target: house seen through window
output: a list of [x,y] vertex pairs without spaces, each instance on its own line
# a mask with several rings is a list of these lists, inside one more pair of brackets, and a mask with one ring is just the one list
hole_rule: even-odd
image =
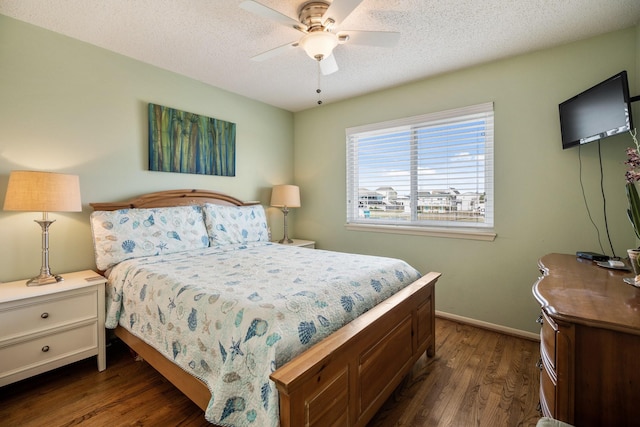
[[396,225],[426,227],[468,228],[493,228],[493,102],[419,116],[347,129],[347,224]]

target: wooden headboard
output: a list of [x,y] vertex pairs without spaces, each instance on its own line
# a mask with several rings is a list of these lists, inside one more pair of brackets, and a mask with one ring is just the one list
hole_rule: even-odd
[[222,193],[206,190],[190,189],[192,190],[170,190],[150,193],[142,195],[127,201],[119,202],[97,203],[90,203],[90,206],[96,211],[109,211],[133,208],[152,208],[191,205],[209,203],[226,205],[245,206],[260,204],[256,201],[244,202],[234,197]]

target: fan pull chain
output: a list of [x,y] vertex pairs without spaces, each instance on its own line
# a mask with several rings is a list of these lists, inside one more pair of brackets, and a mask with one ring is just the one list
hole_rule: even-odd
[[321,88],[321,71],[320,60],[317,61],[318,78],[317,87],[316,91],[318,95],[318,99],[317,104],[320,105],[322,104],[321,95],[320,95],[322,91]]

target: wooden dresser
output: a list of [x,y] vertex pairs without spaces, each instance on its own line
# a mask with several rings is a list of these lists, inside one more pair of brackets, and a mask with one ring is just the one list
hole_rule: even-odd
[[587,260],[577,259],[575,255],[549,254],[539,259],[539,266],[543,276],[533,285],[533,294],[542,307],[541,321],[540,401],[543,414],[580,427],[591,426],[621,426],[640,425],[640,289],[624,283],[622,278],[632,276],[630,272],[606,269]]

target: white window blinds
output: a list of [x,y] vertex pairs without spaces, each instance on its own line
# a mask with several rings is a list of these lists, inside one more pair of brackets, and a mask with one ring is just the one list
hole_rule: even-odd
[[493,228],[493,102],[473,106],[347,129],[347,222],[353,224],[402,225],[436,227]]

